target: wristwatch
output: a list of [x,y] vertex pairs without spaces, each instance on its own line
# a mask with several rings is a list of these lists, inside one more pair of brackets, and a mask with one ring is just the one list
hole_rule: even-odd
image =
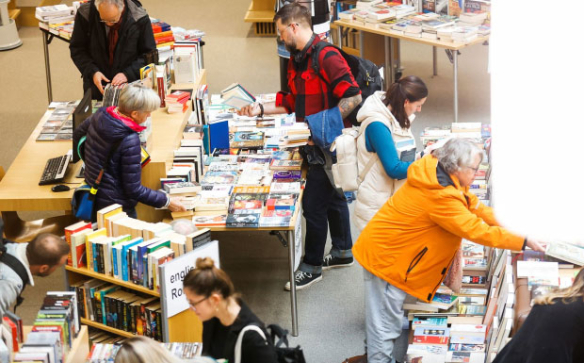
[[259,118],[263,118],[264,114],[264,105],[262,103],[258,103],[259,108],[260,106],[260,111]]

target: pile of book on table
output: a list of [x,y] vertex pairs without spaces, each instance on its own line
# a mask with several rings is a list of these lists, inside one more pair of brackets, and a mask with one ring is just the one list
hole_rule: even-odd
[[[59,363],[64,362],[73,342],[80,330],[80,325],[77,308],[77,298],[75,292],[48,292],[33,324],[32,330],[23,341],[21,330],[12,330],[11,334],[17,333],[18,338],[13,336],[11,343],[11,349],[15,352],[12,362],[28,362]],[[18,342],[23,342],[22,346],[19,349]]]
[[380,0],[373,0],[369,1],[357,1],[356,6],[336,12],[339,19],[357,22],[375,28],[384,29],[395,35],[436,40],[459,43],[469,43],[478,37],[490,34],[490,2],[470,0],[464,2],[464,9],[459,8],[457,2],[450,2],[448,6],[443,6],[439,13],[435,13],[435,2],[430,0],[421,2],[423,9],[399,2],[384,2]]
[[72,141],[73,123],[72,115],[79,102],[79,101],[67,102],[52,102],[49,104],[48,109],[51,113],[50,115],[43,125],[39,135],[36,140],[39,141]]
[[174,172],[174,179],[166,178],[161,181],[164,189],[172,195],[182,196],[187,212],[172,213],[174,218],[191,218],[198,227],[220,226],[233,227],[248,227],[252,228],[278,226],[288,226],[295,211],[297,201],[304,184],[301,171],[302,159],[297,149],[285,150],[247,150],[241,149],[217,149],[209,159],[207,171],[203,176],[200,183],[186,181],[189,176],[179,176]]
[[[165,348],[174,356],[185,362],[189,362],[197,357],[201,356],[202,350],[202,343],[184,343],[174,342],[172,343],[159,343]],[[113,362],[119,349],[122,346],[118,344],[103,344],[99,343],[93,345],[88,358],[89,363]]]
[[53,34],[69,40],[72,35],[74,24],[75,14],[80,5],[81,1],[74,1],[71,6],[61,4],[37,7],[35,11],[35,16],[39,21],[39,27],[48,31]]

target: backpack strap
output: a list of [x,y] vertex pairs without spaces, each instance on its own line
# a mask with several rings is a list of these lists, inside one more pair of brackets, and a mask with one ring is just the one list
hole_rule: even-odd
[[237,339],[234,351],[234,357],[235,363],[241,363],[242,349],[242,343],[245,332],[250,330],[255,331],[266,341],[266,337],[263,331],[259,326],[252,324],[249,325],[245,326],[240,332]]
[[23,286],[17,298],[15,308],[14,306],[14,311],[16,314],[16,308],[21,305],[24,300],[25,299],[21,296],[26,286],[26,285],[30,283],[29,276],[25,266],[20,260],[6,251],[5,243],[15,243],[6,240],[0,236],[0,262],[11,268],[20,278],[23,282]]

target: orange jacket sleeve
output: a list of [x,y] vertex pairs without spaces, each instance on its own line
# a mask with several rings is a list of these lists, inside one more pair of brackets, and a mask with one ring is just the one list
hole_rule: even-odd
[[470,202],[470,211],[474,214],[482,219],[486,223],[490,226],[500,226],[500,225],[495,217],[494,212],[492,208],[487,206],[478,199],[475,194],[469,193],[466,195],[469,196]]
[[446,194],[438,200],[430,212],[429,218],[444,229],[453,234],[458,236],[480,244],[497,248],[516,250],[522,250],[524,238],[516,235],[498,226],[491,226],[484,222],[483,219],[471,212],[466,206],[459,196]]

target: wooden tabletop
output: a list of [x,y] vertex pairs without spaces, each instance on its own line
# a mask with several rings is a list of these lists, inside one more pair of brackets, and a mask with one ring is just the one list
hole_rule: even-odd
[[[72,141],[53,141],[37,142],[36,140],[46,120],[52,112],[47,110],[30,136],[27,140],[0,183],[0,211],[67,211],[71,209],[70,203],[74,188],[81,183],[82,179],[74,178],[82,164],[70,164],[64,181],[76,184],[70,184],[71,191],[55,193],[51,191],[52,185],[39,186],[38,183],[48,159],[66,154],[72,147]],[[151,144],[148,149],[152,161],[143,169],[143,177],[148,174],[148,169],[156,169],[164,166],[167,171],[172,162],[174,150],[178,147],[189,113],[168,114],[165,109],[160,109],[152,113],[152,127]],[[206,83],[206,73],[204,69],[196,84],[179,85],[184,88],[196,88],[199,84]]]
[[363,31],[389,37],[396,39],[405,40],[452,50],[460,50],[478,43],[481,43],[489,39],[489,36],[479,36],[469,43],[460,43],[446,42],[439,40],[434,40],[422,38],[415,38],[407,36],[392,34],[388,30],[380,28],[378,24],[373,24],[344,20],[337,20],[330,26],[333,28],[339,26]]

